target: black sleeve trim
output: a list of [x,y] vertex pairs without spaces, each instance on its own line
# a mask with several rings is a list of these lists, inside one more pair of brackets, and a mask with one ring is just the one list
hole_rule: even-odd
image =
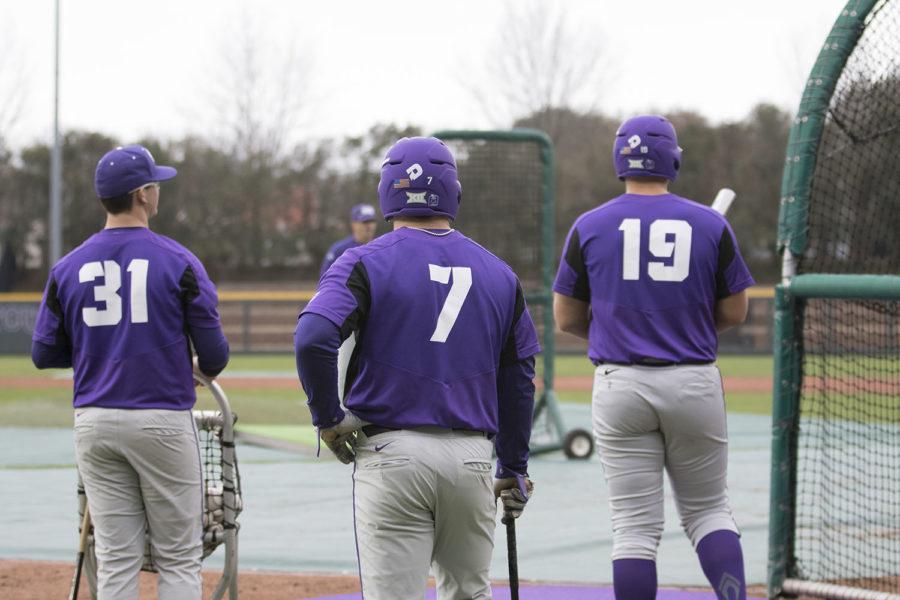
[[65,321],[61,303],[58,297],[58,285],[55,279],[51,279],[47,292],[46,301],[46,307],[58,318],[58,323],[57,330],[55,335],[57,344],[63,344],[67,347],[71,347],[71,341],[65,329]]
[[519,321],[526,308],[523,290],[519,281],[517,279],[516,284],[516,293],[514,311],[511,327],[500,356],[500,365],[506,365],[514,363],[518,361],[518,353],[515,332]]
[[195,274],[190,264],[185,269],[179,282],[182,306],[186,306],[200,295],[200,291]]
[[725,272],[732,263],[735,257],[734,242],[728,227],[725,226],[718,245],[718,258],[716,276],[716,298],[720,299],[731,295],[725,277]]
[[590,289],[588,280],[587,271],[580,242],[579,233],[577,229],[573,229],[568,246],[565,252],[565,261],[576,274],[576,279],[573,289],[573,298],[586,302],[590,302]]
[[366,269],[362,262],[358,261],[354,266],[346,282],[346,286],[355,298],[358,307],[347,317],[341,327],[341,338],[343,342],[353,331],[357,331],[363,328],[369,312],[371,304],[371,300],[370,283]]

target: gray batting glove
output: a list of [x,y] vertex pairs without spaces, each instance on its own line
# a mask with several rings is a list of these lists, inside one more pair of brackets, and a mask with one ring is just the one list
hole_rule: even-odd
[[526,477],[520,476],[516,477],[496,479],[494,483],[494,488],[495,498],[499,498],[503,505],[504,513],[504,517],[518,518],[523,512],[528,501],[533,493],[534,485],[532,481]]
[[355,461],[355,445],[356,439],[355,432],[350,432],[339,434],[334,431],[334,428],[320,430],[320,438],[338,459],[344,464],[349,464]]

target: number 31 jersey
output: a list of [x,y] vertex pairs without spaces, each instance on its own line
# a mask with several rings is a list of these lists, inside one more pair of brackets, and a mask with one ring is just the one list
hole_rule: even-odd
[[595,363],[606,362],[629,364],[651,361],[681,363],[708,363],[716,359],[718,337],[715,329],[714,308],[717,300],[739,292],[754,284],[726,218],[708,207],[673,194],[651,195],[624,194],[582,215],[575,222],[567,238],[554,287],[554,292],[590,303],[589,356]]
[[319,282],[318,292],[303,311],[325,317],[341,329],[342,339],[357,331],[357,338],[347,375],[345,406],[363,419],[384,426],[403,428],[428,425],[498,432],[497,374],[500,363],[530,357],[540,351],[536,332],[516,276],[505,263],[456,230],[431,231],[404,227],[382,236],[365,245],[347,250]]
[[74,376],[74,407],[97,406],[110,408],[186,410],[192,407],[196,399],[192,377],[191,356],[187,334],[188,327],[214,328],[219,326],[216,291],[199,260],[179,243],[142,227],[105,229],[92,236],[52,267],[32,339],[52,346],[67,338],[72,348]]

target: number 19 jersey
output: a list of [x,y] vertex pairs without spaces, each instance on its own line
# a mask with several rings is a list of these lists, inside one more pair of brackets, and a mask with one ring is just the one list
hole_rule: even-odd
[[378,425],[401,428],[425,425],[498,432],[497,372],[501,363],[530,357],[540,350],[534,325],[526,307],[522,290],[513,271],[502,261],[456,230],[434,231],[402,227],[360,247],[349,249],[339,258],[319,283],[318,292],[303,311],[323,316],[341,329],[342,339],[356,331],[357,340],[348,371],[344,405],[360,417]]
[[717,300],[739,292],[754,284],[726,218],[710,208],[673,194],[655,195],[624,194],[580,216],[575,222],[567,238],[554,287],[554,292],[590,303],[589,356],[595,363],[606,362],[627,364],[707,363],[716,360],[718,338],[715,327],[714,308]]

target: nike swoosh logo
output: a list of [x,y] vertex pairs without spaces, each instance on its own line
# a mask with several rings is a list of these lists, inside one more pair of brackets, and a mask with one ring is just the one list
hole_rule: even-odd
[[611,373],[619,370],[621,369],[606,369],[603,374],[606,376],[607,376]]
[[379,452],[383,449],[388,445],[389,445],[394,442],[389,442],[378,446],[380,445],[376,445],[374,448],[374,450],[375,452]]

